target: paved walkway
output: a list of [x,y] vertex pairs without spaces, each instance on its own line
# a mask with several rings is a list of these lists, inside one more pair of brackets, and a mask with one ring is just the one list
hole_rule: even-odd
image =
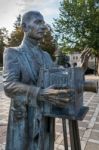
[[[82,122],[79,122],[79,128],[81,143],[82,150],[99,150],[99,91],[97,94],[89,92],[84,92],[84,105],[89,106],[89,110],[87,114]],[[7,98],[4,94],[2,87],[2,84],[0,84],[0,150],[4,150],[5,144],[6,134],[7,126],[8,114],[10,102],[9,98]],[[64,150],[63,141],[63,136],[62,132],[61,119],[56,119],[56,137],[55,146],[55,150]],[[87,77],[89,76],[85,77],[88,79],[92,79],[96,80],[96,77],[92,76],[93,77]],[[69,132],[68,135],[68,143],[70,143],[69,140]],[[68,121],[66,119],[67,123],[68,125]],[[69,146],[69,150],[70,150],[70,148]],[[70,146],[70,144],[68,145]]]

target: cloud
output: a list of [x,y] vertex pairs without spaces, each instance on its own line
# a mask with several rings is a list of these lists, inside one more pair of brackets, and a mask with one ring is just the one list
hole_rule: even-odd
[[41,10],[46,9],[47,10],[48,8],[48,11],[50,7],[53,9],[58,8],[60,0],[48,0],[50,1],[42,0],[27,0],[29,1],[25,0],[21,0],[19,3],[19,7],[20,5],[24,7],[23,8],[22,7],[21,12],[25,12],[24,11],[32,9],[41,11]]
[[25,0],[22,0],[20,1],[25,3],[23,4],[29,4],[30,3],[36,5],[43,5],[43,6],[47,4],[58,3],[61,1],[59,0],[48,0],[50,1],[42,0],[27,0],[29,1]]
[[16,20],[16,18],[19,14],[23,15],[23,13],[24,13],[31,10],[35,10],[40,11],[43,15],[45,19],[45,21],[46,21],[51,24],[53,19],[53,18],[57,17],[57,16],[59,12],[58,7],[59,9],[59,2],[63,0],[47,0],[49,1],[45,0],[0,0],[0,27],[4,26],[8,28],[9,29],[11,28]]
[[55,16],[53,15],[58,14],[58,10],[54,8],[44,8],[46,9],[42,9],[42,13],[47,16],[53,16],[51,15]]
[[59,12],[59,2],[62,0],[48,0],[50,1],[42,0],[27,0],[29,1],[25,0],[21,0],[22,7],[21,8],[21,12],[22,14],[26,12],[31,10],[35,10],[40,11],[43,15],[46,21],[51,23],[53,19],[51,18],[56,18],[58,16]]
[[7,1],[9,0],[2,0],[4,1],[0,0],[0,28],[2,27],[6,27],[8,30],[12,30],[10,29],[13,28],[13,25],[15,21],[17,16],[18,16],[19,12],[19,7],[16,7],[16,2],[19,0],[13,0],[15,1],[11,0]]

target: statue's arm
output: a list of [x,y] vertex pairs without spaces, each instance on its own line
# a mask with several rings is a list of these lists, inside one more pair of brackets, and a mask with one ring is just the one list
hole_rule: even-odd
[[32,98],[33,100],[32,105],[36,106],[37,96],[40,88],[38,87],[32,86],[25,84],[20,81],[20,75],[21,71],[17,56],[18,56],[17,53],[19,53],[11,48],[6,48],[8,49],[5,49],[3,56],[3,69],[4,67],[3,72],[3,78],[4,90],[7,96],[11,97],[11,98],[19,96],[24,96],[24,99],[25,103],[28,103],[28,97],[34,97]]

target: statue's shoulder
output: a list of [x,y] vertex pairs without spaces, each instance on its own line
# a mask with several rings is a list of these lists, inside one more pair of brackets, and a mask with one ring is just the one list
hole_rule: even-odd
[[48,57],[50,57],[50,55],[47,51],[43,51],[44,55]]
[[4,49],[4,53],[10,54],[8,53],[14,54],[18,54],[20,51],[19,47],[8,47]]
[[19,47],[7,47],[6,49],[5,47],[3,54],[3,58],[7,60],[9,59],[13,60],[12,59],[14,60],[15,58],[15,60],[19,57],[20,53]]

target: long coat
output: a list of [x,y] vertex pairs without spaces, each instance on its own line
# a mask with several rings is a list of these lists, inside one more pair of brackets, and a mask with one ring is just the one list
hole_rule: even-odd
[[[40,88],[41,87],[37,87],[37,83],[39,75],[39,71],[41,67],[51,67],[52,63],[53,63],[48,53],[43,51],[34,43],[34,44],[30,42],[31,41],[25,39],[19,47],[14,47],[5,49],[4,54],[4,64],[3,76],[4,90],[7,96],[11,97],[11,102],[9,114],[8,128],[7,131],[6,150],[52,150],[54,145],[53,143],[51,147],[50,139],[51,135],[53,138],[54,134],[53,132],[54,130],[54,123],[53,119],[47,118],[45,122],[45,124],[40,124],[41,119],[42,121],[42,116],[38,110],[38,98],[37,98]],[[44,147],[42,145],[42,137],[40,134],[41,127],[44,127],[46,132],[43,138],[45,138]],[[52,122],[51,125],[51,130],[50,127],[50,122]]]

